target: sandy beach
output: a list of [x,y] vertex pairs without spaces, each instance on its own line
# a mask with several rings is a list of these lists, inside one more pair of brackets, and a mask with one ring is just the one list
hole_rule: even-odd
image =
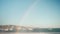
[[13,32],[0,32],[0,34],[60,34],[60,32],[47,32],[35,33],[25,33]]

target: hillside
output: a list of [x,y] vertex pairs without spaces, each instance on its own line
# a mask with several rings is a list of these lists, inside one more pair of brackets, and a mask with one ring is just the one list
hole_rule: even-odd
[[35,27],[37,28],[29,27],[22,26],[12,25],[0,25],[0,32],[3,32],[1,31],[6,32],[60,32],[60,28],[39,28]]

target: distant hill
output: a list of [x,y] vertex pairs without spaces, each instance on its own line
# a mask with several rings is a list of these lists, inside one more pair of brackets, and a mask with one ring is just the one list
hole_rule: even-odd
[[1,30],[4,31],[23,31],[32,30],[32,27],[26,27],[22,26],[12,25],[0,25],[0,32]]
[[1,31],[6,32],[60,32],[60,28],[36,28],[38,27],[34,28],[29,26],[29,27],[22,26],[14,25],[0,25],[0,32],[3,32]]

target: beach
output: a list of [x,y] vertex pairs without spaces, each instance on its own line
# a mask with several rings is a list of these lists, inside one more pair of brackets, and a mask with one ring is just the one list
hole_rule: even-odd
[[35,33],[25,33],[13,32],[0,32],[0,34],[60,34],[60,32],[47,32]]

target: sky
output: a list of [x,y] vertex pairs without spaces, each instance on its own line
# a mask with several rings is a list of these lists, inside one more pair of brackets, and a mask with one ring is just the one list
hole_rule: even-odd
[[40,27],[60,27],[60,0],[0,0],[0,25],[16,25],[27,26]]

